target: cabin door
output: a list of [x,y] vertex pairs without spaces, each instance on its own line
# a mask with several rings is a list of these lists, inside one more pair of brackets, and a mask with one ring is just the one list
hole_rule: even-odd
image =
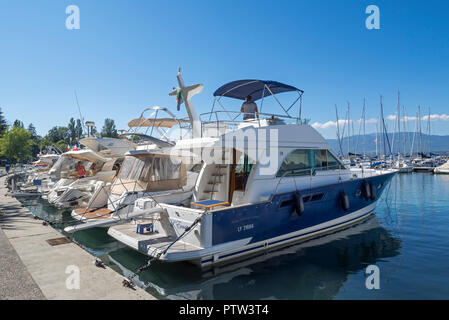
[[229,198],[229,203],[232,203],[233,194],[235,190],[236,186],[235,172],[236,166],[236,151],[237,150],[233,149],[232,154],[232,162],[230,170],[230,179]]
[[240,191],[244,192],[246,188],[247,181],[251,171],[252,165],[249,158],[247,154],[243,153],[241,155],[237,162],[237,154],[235,149],[233,149],[233,153],[230,178],[230,189],[229,202],[232,203],[232,199],[233,197],[234,191]]

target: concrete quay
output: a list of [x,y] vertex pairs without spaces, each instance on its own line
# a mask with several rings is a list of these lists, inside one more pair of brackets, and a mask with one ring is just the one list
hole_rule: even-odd
[[0,300],[16,299],[25,300],[31,299],[84,300],[157,300],[140,287],[128,288],[122,285],[123,277],[107,266],[103,268],[95,266],[95,258],[75,243],[69,242],[52,246],[47,240],[60,238],[64,236],[50,226],[44,226],[41,220],[35,220],[31,212],[27,209],[16,199],[6,195],[7,191],[5,184],[6,177],[1,177],[0,182]]

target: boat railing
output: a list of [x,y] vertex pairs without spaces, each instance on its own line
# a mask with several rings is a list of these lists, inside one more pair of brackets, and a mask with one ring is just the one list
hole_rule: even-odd
[[310,120],[308,119],[304,119],[283,115],[268,113],[263,113],[259,112],[257,116],[253,113],[254,118],[244,120],[245,113],[236,111],[218,110],[200,114],[201,126],[201,131],[203,136],[208,135],[206,132],[210,134],[210,130],[216,130],[217,135],[236,130],[245,124],[257,126],[261,126],[285,124],[307,125]]
[[311,189],[314,183],[314,179],[317,175],[318,172],[328,171],[332,171],[332,173],[326,172],[325,176],[329,178],[330,177],[338,177],[338,182],[343,183],[341,182],[347,181],[343,177],[348,177],[348,175],[351,175],[350,179],[355,179],[353,178],[362,179],[376,176],[380,173],[387,172],[390,170],[377,170],[360,168],[359,172],[355,172],[346,168],[343,166],[338,164],[320,168],[319,167],[289,170],[284,171],[281,175],[276,178],[280,178],[275,189],[276,194],[282,180],[288,178],[292,178],[296,185],[296,178],[305,177],[309,176],[309,188]]

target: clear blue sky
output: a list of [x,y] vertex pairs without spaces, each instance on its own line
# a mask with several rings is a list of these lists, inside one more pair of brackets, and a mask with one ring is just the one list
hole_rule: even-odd
[[[79,117],[73,93],[76,89],[84,118],[95,121],[100,130],[105,117],[113,118],[119,128],[126,128],[127,121],[138,116],[144,107],[155,105],[166,106],[175,111],[176,102],[167,94],[175,84],[177,68],[181,65],[186,84],[203,83],[206,89],[193,100],[200,113],[210,111],[213,91],[223,84],[236,79],[257,78],[281,81],[304,89],[303,115],[316,124],[335,120],[334,103],[339,106],[340,116],[344,116],[347,100],[351,103],[351,117],[359,119],[363,97],[367,98],[367,118],[377,118],[379,113],[379,94],[384,95],[385,115],[394,114],[397,90],[401,91],[401,104],[405,105],[409,116],[415,115],[419,103],[425,113],[430,106],[432,114],[449,114],[449,1],[255,1],[160,1],[14,0],[0,0],[0,105],[9,123],[19,118],[27,125],[31,122],[36,126],[39,134],[43,135],[54,125],[66,125],[70,117]],[[65,8],[72,4],[79,5],[81,29],[69,31],[65,27]],[[380,30],[366,30],[365,25],[365,7],[375,3],[380,9]],[[449,120],[432,121],[432,133],[449,134]],[[335,127],[319,130],[327,137],[335,137]]]

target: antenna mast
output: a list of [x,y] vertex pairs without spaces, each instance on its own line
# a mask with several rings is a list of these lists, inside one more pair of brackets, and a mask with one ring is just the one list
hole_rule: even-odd
[[84,123],[84,118],[83,118],[81,113],[80,106],[79,104],[77,94],[75,89],[74,92],[75,96],[78,109],[80,118],[80,120],[83,130],[86,130]]

